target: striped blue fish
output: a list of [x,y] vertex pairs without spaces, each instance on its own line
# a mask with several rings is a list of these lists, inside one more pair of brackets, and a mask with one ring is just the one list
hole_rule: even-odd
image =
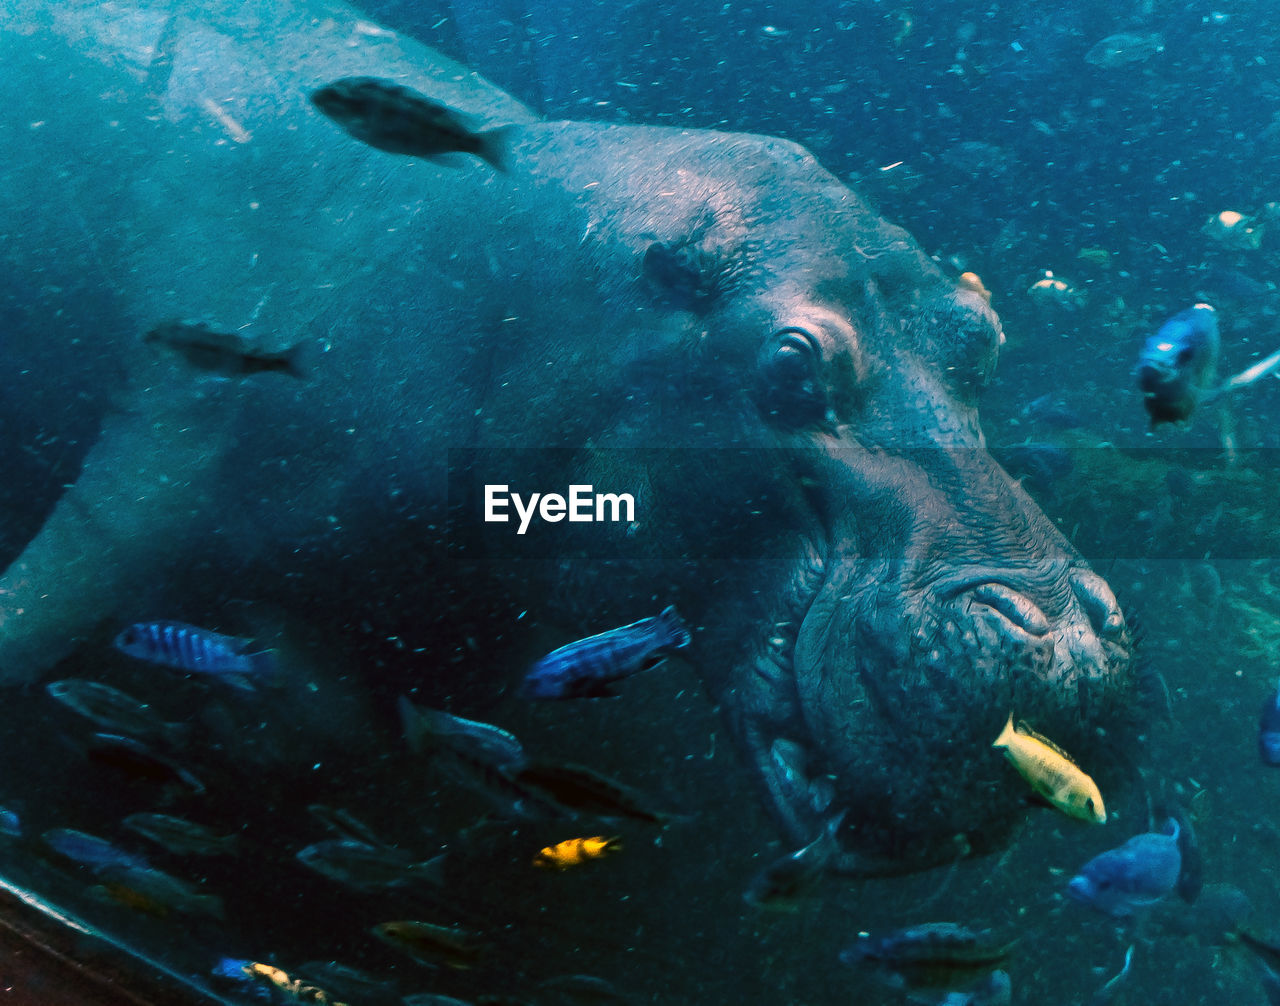
[[554,651],[535,663],[523,681],[522,693],[526,698],[544,699],[604,697],[616,694],[610,687],[611,683],[640,671],[659,666],[671,651],[688,646],[691,640],[689,632],[673,606],[669,606],[661,614],[569,644]]
[[252,678],[271,675],[275,668],[274,652],[270,650],[253,650],[253,639],[231,636],[176,621],[153,621],[133,624],[124,629],[115,639],[115,647],[129,656],[192,673],[214,675],[239,688],[253,690]]

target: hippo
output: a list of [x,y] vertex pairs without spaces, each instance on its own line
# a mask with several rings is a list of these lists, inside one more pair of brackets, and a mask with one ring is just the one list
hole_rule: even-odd
[[[64,291],[107,285],[121,319],[90,348],[118,389],[78,475],[0,579],[0,681],[31,683],[76,648],[191,597],[252,596],[346,635],[401,636],[419,651],[442,645],[457,623],[485,626],[496,591],[545,620],[607,628],[675,604],[694,631],[688,652],[787,840],[805,845],[841,813],[839,868],[852,873],[923,867],[1004,841],[1021,814],[1022,786],[989,746],[1012,711],[1089,762],[1099,736],[1122,744],[1137,687],[1130,630],[1113,592],[986,449],[977,407],[1004,340],[996,313],[797,144],[773,137],[638,125],[544,121],[463,67],[327,1],[210,0],[187,12],[133,0],[28,0],[1,38],[3,133],[23,141],[0,207],[11,269],[47,269]],[[428,159],[377,149],[338,130],[309,100],[328,82],[363,74],[421,94],[504,147],[494,163],[463,153]],[[526,530],[491,518],[495,492],[570,494],[576,485],[635,504],[623,519],[540,521]],[[173,331],[204,339],[218,358],[260,365],[207,369],[161,345]],[[508,687],[522,669],[467,668],[468,688]],[[69,268],[53,252],[91,237],[90,253]],[[44,188],[38,226],[28,219],[36,179]]]

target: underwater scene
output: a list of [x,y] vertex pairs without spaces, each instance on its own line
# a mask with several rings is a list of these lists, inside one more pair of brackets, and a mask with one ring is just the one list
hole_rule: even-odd
[[332,1004],[387,1006],[639,1004],[1111,1004],[1280,1003],[1280,663],[1280,28],[1267,4],[791,2],[541,4],[510,0],[0,0],[0,979],[12,1004]]

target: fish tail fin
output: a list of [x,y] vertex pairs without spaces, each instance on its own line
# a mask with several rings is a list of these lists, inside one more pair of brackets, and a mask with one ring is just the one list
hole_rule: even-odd
[[404,736],[411,751],[415,754],[423,754],[427,747],[427,741],[430,731],[423,719],[418,708],[405,696],[401,696],[396,703]]
[[288,376],[301,380],[306,380],[309,373],[313,368],[318,354],[323,351],[313,340],[304,339],[287,350],[281,358],[283,370]]
[[663,646],[672,649],[678,649],[686,647],[691,643],[691,635],[683,620],[677,611],[675,605],[670,605],[658,615],[659,628],[663,638]]
[[415,863],[408,867],[408,873],[416,879],[421,879],[437,886],[444,886],[445,882],[444,866],[448,853],[443,853],[423,862]]
[[475,135],[478,142],[477,155],[489,164],[500,174],[509,174],[511,170],[511,138],[517,126],[503,126],[483,131]]
[[621,836],[613,836],[607,838],[602,848],[602,853],[610,853],[622,851],[624,846]]
[[992,745],[993,748],[1001,748],[1008,747],[1015,734],[1013,713],[1011,711],[1004,727],[999,735]]
[[281,668],[277,650],[273,648],[261,649],[243,654],[249,664],[250,673],[254,681],[259,681],[269,686],[276,686],[280,684]]

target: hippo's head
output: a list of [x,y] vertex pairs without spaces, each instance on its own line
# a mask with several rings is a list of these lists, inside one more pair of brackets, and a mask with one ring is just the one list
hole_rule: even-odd
[[[668,319],[648,337],[656,357],[630,369],[613,397],[621,409],[609,443],[670,444],[636,470],[613,479],[633,478],[643,488],[642,516],[628,538],[648,540],[668,584],[684,568],[682,607],[700,625],[691,659],[707,679],[761,780],[778,819],[795,843],[811,840],[834,814],[849,810],[842,833],[848,869],[876,868],[877,856],[902,866],[939,861],[1006,835],[1026,788],[990,746],[1011,712],[1077,754],[1087,770],[1099,737],[1123,723],[1134,686],[1130,634],[1116,598],[1018,484],[986,452],[976,406],[1004,337],[987,300],[945,278],[901,230],[886,223],[799,147],[761,138],[721,137],[718,144],[666,152],[677,167],[640,181],[669,195],[662,215],[633,222],[637,309]],[[626,205],[651,205],[632,192]]]

